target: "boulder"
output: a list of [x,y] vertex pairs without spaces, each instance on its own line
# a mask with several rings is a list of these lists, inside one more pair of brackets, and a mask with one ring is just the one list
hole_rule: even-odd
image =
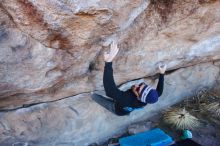
[[[160,112],[182,100],[188,96],[194,95],[194,92],[201,87],[211,87],[215,82],[220,72],[220,68],[210,63],[206,63],[198,65],[184,68],[175,71],[165,76],[164,92],[157,103],[152,105],[150,104],[141,110],[134,111],[128,116],[118,116],[109,111],[93,100],[91,94],[85,93],[55,101],[41,103],[27,107],[20,108],[13,110],[4,111],[0,112],[0,144],[3,145],[23,144],[30,145],[38,145],[45,146],[52,145],[56,146],[61,145],[69,146],[74,145],[88,145],[95,142],[101,143],[112,137],[116,134],[122,133],[127,130],[128,125],[133,125],[140,121],[152,119],[150,117]],[[139,132],[147,128],[146,124],[139,125],[140,129],[133,130],[133,132]],[[156,81],[152,79],[148,78],[150,84],[153,86]],[[151,123],[153,128],[155,123]]]
[[115,76],[117,84],[121,84],[135,79],[154,75],[158,72],[157,67],[158,63],[162,62],[168,64],[168,70],[178,69],[179,68],[220,59],[220,17],[219,12],[220,2],[216,0],[202,0],[189,1],[176,0],[166,1],[162,0],[146,1],[135,0],[121,1],[92,0],[88,1],[60,1],[56,0],[52,1],[46,0],[39,1],[31,0],[1,0],[0,9],[0,39],[0,53],[0,70],[0,109],[11,109],[41,102],[52,101],[79,94],[103,89],[102,78],[104,62],[103,59],[103,52],[108,50],[108,46],[112,40],[117,40],[120,50],[118,55],[114,62]]
[[[101,142],[126,128],[131,123],[142,120],[147,119],[154,114],[194,94],[197,89],[205,87],[210,88],[214,87],[219,91],[220,78],[219,74],[220,46],[220,0],[195,0],[191,1],[185,0],[128,0],[124,1],[116,0],[82,0],[78,1],[66,0],[0,0],[0,145],[81,145],[85,145],[96,142]],[[91,98],[91,92],[98,91],[103,91],[103,83],[102,79],[104,66],[103,53],[109,50],[109,45],[115,39],[120,49],[113,63],[115,81],[117,85],[122,85],[121,89],[126,90],[134,83],[145,81],[155,86],[157,82],[158,64],[162,63],[167,64],[167,73],[165,77],[165,84],[164,93],[156,105],[148,105],[141,111],[133,111],[130,116],[118,117],[101,106]]]

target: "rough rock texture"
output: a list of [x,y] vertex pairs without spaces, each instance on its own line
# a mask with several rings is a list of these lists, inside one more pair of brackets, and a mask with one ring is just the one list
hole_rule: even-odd
[[152,75],[156,74],[156,65],[161,61],[167,63],[169,70],[213,60],[220,59],[220,1],[205,1],[201,0],[185,1],[180,0],[167,2],[162,0],[148,1],[133,0],[121,1],[108,1],[104,0],[98,1],[94,0],[88,1],[72,1],[66,0],[60,1],[56,0],[54,1],[44,0],[40,1],[30,0],[1,0],[0,11],[1,37],[0,44],[1,52],[0,59],[1,63],[0,106],[1,109],[10,109],[36,103],[55,100],[85,92],[102,89],[103,60],[102,55],[103,50],[106,50],[111,40],[118,40],[120,51],[115,62],[116,78],[118,84],[141,77]]
[[[215,66],[211,63],[203,64],[178,70],[166,76],[165,87],[165,92],[156,105],[148,105],[142,110],[133,112],[128,116],[120,117],[113,114],[92,100],[91,95],[89,94],[82,94],[58,101],[36,105],[26,108],[22,108],[12,111],[0,113],[0,141],[1,145],[10,145],[19,143],[21,144],[46,146],[51,145],[59,146],[62,145],[68,146],[77,145],[87,145],[93,142],[100,142],[104,139],[106,139],[126,128],[126,126],[136,121],[146,119],[169,106],[178,102],[188,95],[192,95],[194,91],[201,87],[207,86],[210,87],[219,75],[220,68]],[[179,92],[181,91],[188,91],[186,92]],[[209,69],[209,72],[205,71]]]
[[[203,86],[210,87],[215,84],[216,90],[219,89],[219,65],[216,61],[220,60],[220,0],[214,0],[141,0],[127,0],[123,1],[117,0],[38,0],[0,0],[0,105],[2,129],[0,130],[1,136],[0,143],[11,143],[19,141],[26,141],[33,144],[38,143],[66,142],[81,144],[101,139],[118,131],[131,121],[139,119],[143,114],[150,113],[151,106],[147,108],[146,113],[140,113],[124,119],[105,113],[101,107],[97,107],[90,99],[90,92],[103,89],[102,79],[104,63],[102,55],[104,51],[108,50],[108,46],[113,39],[118,42],[120,50],[114,62],[115,77],[117,85],[136,79],[147,77],[153,77],[158,72],[157,67],[158,63],[163,62],[168,65],[168,73],[176,78],[166,81],[165,91],[161,103],[161,108],[172,104],[191,94],[193,90]],[[70,118],[68,113],[72,111],[68,107],[70,103],[83,112],[80,116],[73,112]],[[100,123],[107,127],[105,131],[97,130]],[[182,76],[173,71],[181,68],[178,72],[184,72]],[[37,116],[45,120],[38,124]],[[99,131],[91,137],[91,131]],[[60,115],[60,119],[54,119],[55,115]],[[118,118],[114,122],[108,120]],[[92,110],[98,117],[91,114]],[[110,130],[114,125],[116,130]],[[123,86],[130,86],[131,82]],[[188,67],[195,69],[189,71]],[[77,123],[82,125],[74,127]],[[199,64],[208,62],[210,64]],[[73,117],[77,116],[80,120]],[[62,138],[59,133],[63,134]]]

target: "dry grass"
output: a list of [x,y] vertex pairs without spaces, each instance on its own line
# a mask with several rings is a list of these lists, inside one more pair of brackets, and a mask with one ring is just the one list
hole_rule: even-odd
[[183,130],[186,129],[193,129],[199,126],[200,125],[198,119],[190,114],[190,113],[185,110],[185,108],[182,109],[178,108],[171,108],[167,110],[164,114],[164,119],[165,123],[169,124],[173,126],[177,129]]
[[216,116],[216,117],[220,118],[220,106],[219,102],[214,102],[212,103],[211,103],[205,106],[205,109]]

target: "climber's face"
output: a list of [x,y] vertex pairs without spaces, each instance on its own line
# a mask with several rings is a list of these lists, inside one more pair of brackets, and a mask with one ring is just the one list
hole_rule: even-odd
[[145,83],[143,82],[138,85],[136,84],[131,87],[132,90],[134,94],[138,97],[140,96],[141,91],[145,85]]

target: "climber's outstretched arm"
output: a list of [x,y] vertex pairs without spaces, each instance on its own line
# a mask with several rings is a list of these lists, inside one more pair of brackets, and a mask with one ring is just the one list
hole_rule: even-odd
[[107,96],[108,96],[116,100],[119,100],[116,98],[122,98],[122,91],[119,90],[116,85],[114,81],[113,75],[112,62],[105,62],[104,74],[103,79],[104,88]]
[[117,54],[119,49],[118,48],[116,43],[114,42],[113,42],[110,47],[110,51],[109,53],[105,52],[104,55],[105,66],[104,71],[103,82],[105,91],[107,96],[108,96],[116,100],[118,99],[116,98],[121,98],[122,91],[119,90],[116,85],[114,81],[113,74],[112,62],[114,58]]
[[156,89],[158,93],[158,96],[161,96],[163,92],[164,82],[164,74],[166,70],[166,65],[159,65],[159,70],[160,72],[158,84]]

